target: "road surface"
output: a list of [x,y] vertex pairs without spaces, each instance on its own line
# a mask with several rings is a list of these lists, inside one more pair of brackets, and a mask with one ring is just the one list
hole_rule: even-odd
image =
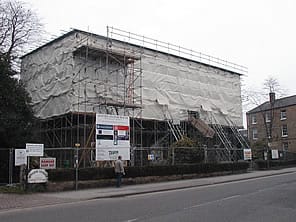
[[149,221],[161,222],[184,221],[229,222],[265,222],[274,222],[278,221],[283,222],[296,222],[296,172],[287,174],[227,183],[177,190],[114,198],[97,199],[72,203],[65,203],[49,206],[36,207],[27,209],[20,209],[4,211],[0,212],[0,222],[51,222],[55,221],[64,222],[115,221],[126,222]]

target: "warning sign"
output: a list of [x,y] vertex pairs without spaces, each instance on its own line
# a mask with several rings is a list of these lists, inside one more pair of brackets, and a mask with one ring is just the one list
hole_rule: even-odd
[[56,167],[56,158],[40,158],[40,168],[43,169],[55,169]]
[[244,160],[252,160],[252,153],[251,149],[245,149],[243,150],[244,156]]

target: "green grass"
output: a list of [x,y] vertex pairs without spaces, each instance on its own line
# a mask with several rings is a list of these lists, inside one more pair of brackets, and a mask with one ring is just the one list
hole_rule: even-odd
[[12,185],[10,186],[0,186],[0,193],[10,193],[21,194],[25,194],[26,192],[22,189],[20,185]]

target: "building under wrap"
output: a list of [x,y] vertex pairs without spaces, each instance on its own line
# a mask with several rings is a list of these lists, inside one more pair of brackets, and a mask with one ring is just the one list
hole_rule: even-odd
[[[145,146],[160,145],[162,138],[166,136],[166,130],[171,131],[172,142],[185,135],[188,127],[184,127],[183,123],[191,123],[203,136],[212,138],[216,131],[213,125],[220,125],[224,127],[242,127],[241,77],[246,71],[245,67],[176,46],[109,27],[106,37],[78,30],[73,30],[27,54],[22,58],[21,79],[25,84],[27,90],[32,98],[32,104],[36,117],[42,119],[43,123],[41,127],[47,135],[47,147],[62,147],[73,146],[74,142],[79,142],[85,146],[89,146],[93,142],[92,127],[94,123],[94,113],[103,113],[130,116],[133,122],[131,126],[138,129],[133,132],[133,146]],[[149,132],[144,130],[150,128]]]

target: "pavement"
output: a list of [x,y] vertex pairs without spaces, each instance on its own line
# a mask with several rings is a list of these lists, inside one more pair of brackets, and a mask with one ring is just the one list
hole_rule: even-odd
[[123,180],[123,186],[119,188],[114,187],[90,189],[71,191],[44,193],[22,194],[0,194],[0,212],[9,210],[27,208],[68,203],[103,198],[112,198],[156,192],[175,190],[188,188],[205,186],[238,181],[283,174],[296,173],[296,166],[291,168],[288,168],[276,170],[254,171],[241,174],[238,174],[223,176],[202,178],[155,183],[132,185],[125,185]]

